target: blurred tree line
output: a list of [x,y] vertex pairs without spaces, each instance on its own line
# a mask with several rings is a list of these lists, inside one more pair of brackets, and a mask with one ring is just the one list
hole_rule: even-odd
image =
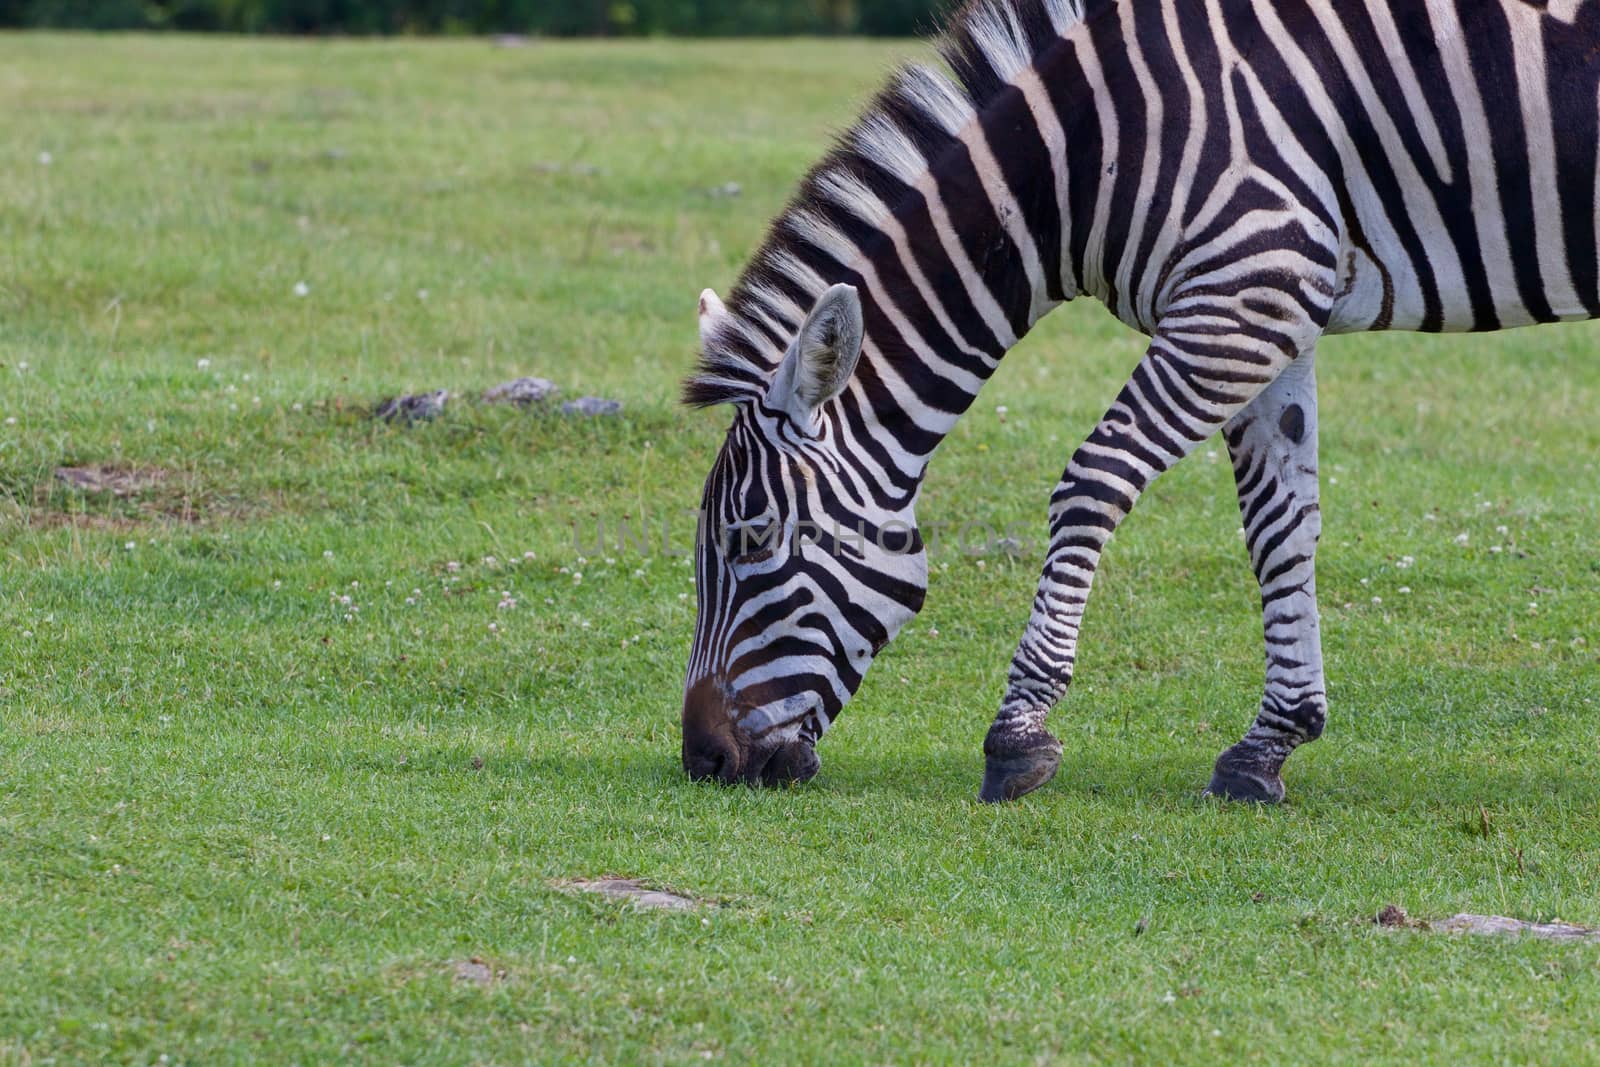
[[72,28],[100,30],[131,29],[300,34],[457,34],[512,33],[563,35],[626,35],[669,34],[696,35],[861,34],[895,36],[930,31],[937,15],[956,0],[0,0],[0,26]]

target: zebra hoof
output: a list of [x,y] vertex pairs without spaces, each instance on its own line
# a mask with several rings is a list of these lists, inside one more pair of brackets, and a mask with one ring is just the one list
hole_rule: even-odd
[[1279,772],[1283,761],[1264,759],[1260,752],[1240,751],[1238,745],[1221,754],[1216,762],[1210,783],[1204,793],[1230,801],[1264,804],[1278,804],[1284,800],[1286,789]]
[[979,797],[982,802],[991,804],[1015,800],[1043,786],[1055,776],[1060,765],[1063,749],[1061,743],[1047,732],[1040,730],[1015,738],[997,739],[992,733],[985,743],[986,769]]

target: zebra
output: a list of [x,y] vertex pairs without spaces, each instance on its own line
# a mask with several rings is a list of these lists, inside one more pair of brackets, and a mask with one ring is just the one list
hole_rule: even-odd
[[1286,758],[1323,733],[1328,710],[1313,565],[1320,531],[1315,346],[1324,334],[1383,330],[1484,331],[1600,315],[1600,0],[969,0],[940,41],[949,74],[916,64],[901,69],[805,180],[724,302],[708,290],[699,302],[701,356],[683,391],[688,405],[732,404],[732,423],[705,483],[696,571],[698,611],[682,705],[682,763],[691,777],[774,785],[808,780],[820,768],[815,746],[883,648],[923,605],[928,565],[914,510],[928,462],[1008,350],[1057,305],[1088,294],[1150,339],[1147,351],[1093,432],[1073,453],[1049,502],[1049,549],[999,708],[985,739],[982,801],[1014,800],[1052,779],[1063,754],[1045,719],[1069,689],[1091,580],[1110,537],[1154,479],[1219,433],[1231,457],[1250,562],[1261,589],[1266,660],[1263,696],[1253,726],[1217,758],[1207,791],[1236,801],[1280,802]]

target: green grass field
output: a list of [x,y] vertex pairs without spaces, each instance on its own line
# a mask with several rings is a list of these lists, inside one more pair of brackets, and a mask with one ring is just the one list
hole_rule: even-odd
[[[675,385],[692,360],[698,290],[727,286],[798,178],[908,43],[615,44],[355,43],[16,36],[0,42],[0,938],[0,1062],[921,1062],[1600,1063],[1600,946],[1456,937],[1372,925],[1385,903],[1427,919],[1468,911],[1600,924],[1600,357],[1600,331],[1582,325],[1477,338],[1368,337],[1331,340],[1321,355],[1325,535],[1320,570],[1333,711],[1327,736],[1289,764],[1290,804],[1267,811],[1201,800],[1213,757],[1252,720],[1260,689],[1259,613],[1224,453],[1205,450],[1156,486],[1112,546],[1091,607],[1077,686],[1053,722],[1068,751],[1057,782],[1014,807],[977,805],[981,743],[1028,609],[1039,559],[937,555],[927,611],[883,656],[832,735],[815,782],[780,794],[690,785],[678,769],[678,699],[693,619],[692,575],[681,559],[576,549],[572,523],[664,521],[680,546],[727,414],[679,409]],[[1038,529],[1059,470],[1142,352],[1141,340],[1087,301],[1050,318],[1007,363],[932,467],[920,518]],[[622,418],[585,420],[453,401],[441,420],[409,429],[373,424],[362,409],[402,390],[478,390],[523,373],[626,402]],[[561,888],[567,879],[635,877],[706,901],[690,913],[649,912]],[[74,489],[53,474],[63,466],[111,468],[133,483],[125,496]],[[488,983],[457,975],[471,958],[488,964]]]

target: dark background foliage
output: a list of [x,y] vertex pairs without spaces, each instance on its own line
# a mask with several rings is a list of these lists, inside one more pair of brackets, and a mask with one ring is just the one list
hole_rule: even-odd
[[704,35],[837,34],[903,35],[929,31],[952,0],[0,0],[0,26],[114,30],[133,29],[305,34],[346,34],[523,33],[561,35],[699,34]]

